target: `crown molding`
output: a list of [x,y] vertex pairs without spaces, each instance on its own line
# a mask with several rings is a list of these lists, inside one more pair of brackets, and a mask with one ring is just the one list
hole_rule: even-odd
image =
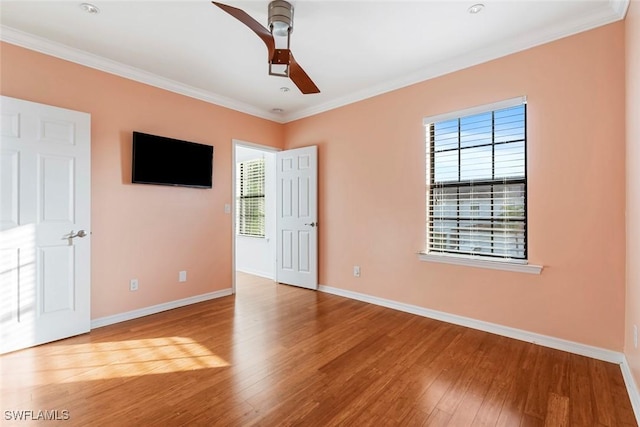
[[136,68],[5,26],[0,26],[0,40],[32,50],[122,77],[223,107],[278,123],[285,123],[322,113],[447,74],[486,62],[624,19],[631,0],[608,0],[608,8],[577,18],[571,23],[563,22],[534,33],[494,45],[489,48],[468,52],[434,64],[425,65],[424,69],[418,70],[405,76],[357,91],[321,104],[283,115],[268,112],[249,104],[200,89]]
[[84,51],[3,25],[0,28],[0,40],[4,42],[65,60],[115,75],[182,95],[247,114],[272,121],[282,123],[284,118],[279,115],[271,114],[259,108],[239,101],[200,89],[115,61]]
[[628,8],[630,4],[630,0],[609,0],[609,4],[611,8],[619,19],[624,19],[626,15]]
[[624,19],[630,0],[609,0],[609,6],[608,10],[599,11],[577,18],[571,23],[563,22],[553,26],[546,27],[541,31],[528,34],[518,38],[505,40],[504,43],[497,44],[485,49],[470,52],[433,64],[426,65],[425,68],[397,79],[391,80],[379,85],[370,87],[313,107],[301,110],[284,116],[285,122],[293,121],[318,114],[399,89],[502,57],[570,36]]

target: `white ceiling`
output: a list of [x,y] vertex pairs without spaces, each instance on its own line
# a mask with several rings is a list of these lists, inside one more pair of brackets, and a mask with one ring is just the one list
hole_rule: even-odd
[[[102,0],[57,1],[1,1],[0,38],[5,41],[274,121],[286,122],[330,109],[622,19],[630,0],[541,0],[345,1],[292,0],[295,9],[291,48],[297,60],[321,90],[321,94],[303,95],[289,79],[268,75],[267,52],[263,42],[244,25],[207,1],[124,1]],[[225,3],[240,8],[266,26],[268,0],[252,1],[229,0]],[[78,5],[87,1],[101,9],[98,15],[87,14]],[[487,7],[474,16],[466,10],[478,1]],[[290,87],[290,92],[281,92],[280,87]],[[273,113],[273,108],[281,108],[283,113]]]

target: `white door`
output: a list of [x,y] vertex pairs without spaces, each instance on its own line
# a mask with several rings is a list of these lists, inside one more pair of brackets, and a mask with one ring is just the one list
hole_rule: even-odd
[[0,354],[88,332],[90,325],[90,114],[83,113],[2,96],[1,100],[0,195]]
[[277,187],[276,197],[277,201],[277,261],[276,278],[277,282],[313,289],[318,289],[318,232],[317,199],[317,146],[311,146],[302,148],[278,152],[276,173]]

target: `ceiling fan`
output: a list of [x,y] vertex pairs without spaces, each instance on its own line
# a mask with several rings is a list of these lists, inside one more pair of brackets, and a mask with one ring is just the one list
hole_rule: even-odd
[[[321,92],[307,74],[296,61],[290,49],[290,37],[293,30],[293,6],[285,0],[274,0],[269,3],[268,10],[268,19],[269,29],[266,28],[244,11],[237,8],[213,1],[211,2],[244,24],[261,38],[268,49],[269,74],[282,77],[289,77],[303,94],[312,94]],[[286,47],[279,48],[284,42]]]

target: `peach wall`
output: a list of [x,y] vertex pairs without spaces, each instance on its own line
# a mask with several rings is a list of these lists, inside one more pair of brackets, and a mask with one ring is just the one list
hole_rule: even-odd
[[[286,149],[315,144],[319,146],[320,283],[326,285],[385,298],[617,351],[624,349],[625,243],[624,24],[617,23],[311,117],[286,124]],[[521,96],[528,95],[528,136],[529,242],[530,262],[546,267],[540,276],[441,264],[420,262],[415,253],[425,248],[425,155],[423,117]],[[352,265],[361,265],[361,278],[352,277]]]
[[626,94],[627,168],[627,210],[626,214],[627,238],[627,278],[625,351],[626,357],[634,375],[636,383],[640,387],[640,350],[634,347],[633,334],[633,325],[640,327],[640,118],[640,42],[640,2],[631,1],[625,22],[626,32],[626,78],[627,90]]
[[[91,113],[92,125],[92,319],[98,318],[231,287],[231,216],[224,213],[224,203],[231,203],[231,139],[235,138],[278,147],[283,143],[283,129],[281,125],[21,48],[3,42],[1,46],[1,79],[0,92],[4,95]],[[166,187],[130,184],[131,134],[134,130],[214,145],[214,184],[211,190]],[[131,293],[128,288],[130,278],[139,278],[140,289]],[[177,283],[179,270],[188,270],[187,283]]]
[[[92,318],[96,318],[231,287],[231,218],[223,212],[223,204],[231,202],[231,138],[289,147],[319,144],[320,176],[320,283],[618,351],[624,349],[625,245],[624,23],[617,23],[283,126],[3,43],[0,92],[5,95],[92,113]],[[529,98],[529,261],[546,266],[540,276],[420,262],[415,253],[424,248],[425,188],[423,117],[527,94]],[[130,135],[133,129],[215,145],[214,190],[202,190],[130,185]],[[627,41],[637,40],[637,24],[627,23]],[[140,279],[140,291],[128,292],[128,280],[133,277]],[[638,317],[638,310],[629,297],[627,307],[628,319]],[[176,283],[178,270],[189,271],[187,284]],[[362,266],[362,277],[351,277],[352,265]],[[637,370],[638,360],[627,344],[627,354]],[[639,293],[630,280],[629,292]]]

